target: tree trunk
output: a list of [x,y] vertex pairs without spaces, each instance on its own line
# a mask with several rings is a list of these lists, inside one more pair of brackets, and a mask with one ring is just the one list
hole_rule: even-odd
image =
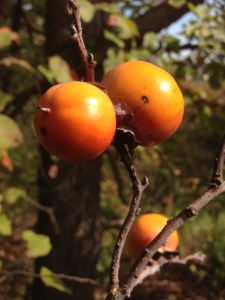
[[[95,268],[100,248],[102,233],[100,221],[100,213],[99,200],[101,157],[95,160],[84,163],[73,163],[61,161],[57,164],[51,161],[49,154],[41,147],[41,155],[42,159],[40,167],[39,177],[40,199],[41,204],[52,207],[55,213],[57,225],[52,223],[48,215],[44,212],[40,212],[38,224],[38,231],[49,236],[50,236],[53,248],[48,256],[37,259],[36,266],[37,273],[43,265],[56,273],[62,273],[64,274],[95,279]],[[65,283],[73,289],[73,296],[71,297],[56,290],[45,286],[40,280],[36,280],[33,289],[33,300],[45,300],[56,299],[65,300],[74,299],[79,300],[88,299],[92,299],[93,286],[89,284],[72,282]]]
[[[52,207],[56,217],[57,227],[51,221],[48,215],[44,212],[40,212],[37,226],[38,232],[46,234],[50,237],[52,245],[52,250],[48,256],[37,259],[36,264],[37,273],[43,265],[54,272],[81,277],[86,277],[95,279],[95,268],[101,244],[102,232],[100,221],[100,207],[99,203],[100,183],[100,176],[102,160],[101,157],[92,161],[83,163],[75,163],[60,161],[56,163],[52,161],[50,156],[41,146],[40,153],[41,161],[39,171],[39,195],[41,204]],[[46,5],[46,54],[51,55],[58,54],[68,61],[77,62],[78,70],[82,67],[82,62],[77,54],[76,45],[69,39],[69,30],[70,18],[68,14],[68,1],[54,0],[47,0]],[[92,299],[93,290],[93,286],[86,283],[66,282],[73,290],[73,296],[68,295],[51,288],[47,287],[39,280],[35,280],[33,288],[33,299],[36,300],[65,300],[74,299],[79,300]],[[65,30],[68,30],[68,34],[65,35]]]

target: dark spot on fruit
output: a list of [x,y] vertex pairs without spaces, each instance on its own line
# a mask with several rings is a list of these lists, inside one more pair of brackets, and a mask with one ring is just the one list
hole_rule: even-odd
[[154,137],[153,136],[151,133],[148,137],[149,141],[150,140]]
[[141,97],[142,101],[146,104],[149,103],[148,98],[147,96],[143,96]]
[[47,129],[45,127],[41,127],[41,133],[45,135],[47,134]]

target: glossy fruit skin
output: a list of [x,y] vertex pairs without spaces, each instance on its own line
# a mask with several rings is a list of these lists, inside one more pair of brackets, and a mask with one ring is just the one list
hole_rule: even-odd
[[178,128],[182,120],[184,112],[184,103],[183,96],[174,78],[166,71],[150,63],[142,61],[129,61],[117,66],[105,75],[101,83],[107,90],[109,97],[119,97],[123,99],[133,112],[134,116],[131,125],[137,139],[141,146],[152,146],[162,142],[169,138]]
[[[36,107],[34,121],[34,126],[36,133],[40,140],[41,144],[45,147],[48,152],[61,159],[72,161],[85,161],[93,159],[100,155],[109,145],[113,139],[116,127],[116,119],[114,107],[109,97],[101,90],[95,86],[85,82],[73,81],[55,85],[45,92],[38,102]],[[43,112],[39,107],[47,108],[50,112]]]
[[[142,252],[148,245],[158,234],[164,227],[167,224],[168,218],[160,214],[148,213],[150,214],[144,214],[140,216],[134,221],[128,234],[126,242],[127,250],[130,256],[135,259],[139,257]],[[177,231],[174,231],[168,238],[166,244],[162,246],[163,249],[176,250],[178,246],[179,239]]]

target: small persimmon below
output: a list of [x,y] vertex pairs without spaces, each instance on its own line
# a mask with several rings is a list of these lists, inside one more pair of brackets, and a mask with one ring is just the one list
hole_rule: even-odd
[[[143,251],[153,240],[161,231],[168,222],[168,218],[160,214],[150,213],[148,214],[144,214],[140,216],[136,219],[132,225],[127,237],[126,244],[127,250],[129,254],[132,258],[137,259]],[[171,250],[176,250],[178,246],[179,239],[177,231],[174,231],[168,238],[165,244],[161,248]]]

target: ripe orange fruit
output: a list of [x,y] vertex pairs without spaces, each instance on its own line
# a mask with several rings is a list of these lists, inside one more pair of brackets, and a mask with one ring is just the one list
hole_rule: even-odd
[[[137,259],[143,251],[150,243],[159,233],[164,227],[167,224],[168,218],[160,214],[148,213],[150,214],[145,214],[140,216],[136,219],[132,225],[127,237],[126,243],[127,249],[129,254],[132,258]],[[162,248],[172,250],[176,250],[178,246],[179,239],[177,231],[174,231],[168,238],[166,244],[162,246]]]
[[85,161],[93,159],[100,155],[109,145],[113,139],[116,127],[116,119],[114,107],[109,97],[101,90],[95,86],[85,82],[74,81],[72,82],[60,83],[47,90],[37,103],[34,120],[34,126],[36,133],[44,147],[52,154],[61,159],[73,161]]
[[134,116],[130,124],[133,130],[135,135],[141,146],[152,146],[161,142],[169,138],[177,129],[182,121],[184,110],[184,102],[182,94],[176,82],[172,76],[164,70],[152,64],[141,61],[129,61],[117,66],[105,75],[101,83],[107,90],[109,97],[121,97],[133,112]]

